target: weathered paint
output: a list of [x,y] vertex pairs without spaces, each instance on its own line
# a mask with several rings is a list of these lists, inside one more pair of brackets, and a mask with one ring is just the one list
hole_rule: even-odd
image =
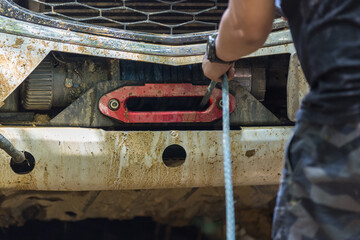
[[104,57],[142,61],[160,63],[174,65],[180,65],[199,63],[203,57],[201,56],[170,57],[132,53],[89,47],[85,47],[78,45],[59,43],[51,41],[43,40],[0,33],[0,103],[4,101],[25,79],[47,55],[51,51],[57,51],[82,54]]
[[[90,47],[86,47],[74,44],[62,43],[34,38],[22,37],[8,34],[0,33],[0,103],[2,103],[25,79],[46,56],[51,51],[57,51],[81,54],[118,59],[122,59],[149,62],[172,65],[185,65],[198,63],[202,62],[203,55],[174,57],[151,55],[136,53],[112,50]],[[288,53],[295,52],[293,44],[282,45],[263,48],[252,54],[246,57],[252,57]]]
[[[202,97],[205,92],[206,92],[207,86],[187,84],[146,84],[143,86],[126,86],[106,94],[99,100],[99,110],[105,115],[127,123],[168,123],[191,122],[211,122],[221,118],[222,116],[222,110],[217,107],[217,103],[222,99],[222,93],[220,89],[214,89],[209,102],[210,103],[206,110],[190,111],[132,111],[127,108],[127,100],[131,98],[158,97]],[[115,99],[119,102],[119,109],[113,110],[109,109],[109,101],[110,101]],[[235,98],[230,93],[230,114],[234,111],[236,104]]]
[[294,122],[296,121],[296,113],[300,107],[302,99],[306,96],[305,95],[311,90],[306,80],[296,53],[293,53],[290,58],[288,77],[287,90],[287,114],[289,119]]
[[[0,14],[9,17],[17,19],[22,21],[40,24],[43,26],[48,26],[60,29],[70,30],[71,31],[88,33],[96,35],[105,36],[129,40],[138,41],[158,43],[163,44],[180,45],[206,41],[209,35],[215,34],[217,31],[199,32],[173,35],[165,34],[157,34],[135,31],[131,31],[100,26],[61,19],[32,12],[20,7],[9,0],[0,1]],[[281,17],[274,20],[273,26],[273,30],[285,29],[289,27],[286,20],[285,22]],[[218,6],[222,5],[223,10],[227,3],[217,2]]]
[[203,54],[205,50],[204,44],[195,44],[180,46],[163,45],[132,41],[105,37],[65,30],[28,23],[0,16],[0,31],[6,33],[22,36],[35,38],[44,40],[48,40],[61,43],[67,43],[76,45],[100,48],[110,50],[147,54],[163,56],[189,56]]
[[265,47],[257,50],[257,51],[251,54],[244,57],[244,58],[257,57],[273,55],[286,54],[291,54],[295,52],[295,47],[293,43],[289,44],[284,44],[282,45]]
[[[89,33],[97,35],[106,36],[130,40],[139,41],[170,44],[188,44],[194,42],[199,42],[206,41],[208,35],[216,33],[212,31],[198,33],[182,34],[173,35],[165,34],[157,34],[138,31],[131,31],[109,27],[95,25],[93,24],[81,23],[44,15],[36,13],[20,7],[18,5],[14,4],[12,0],[2,0],[0,3],[0,14],[9,17],[24,21],[43,25],[67,30],[68,29],[72,31]],[[151,15],[155,12],[151,11]],[[106,9],[111,11],[111,9]],[[146,6],[146,4],[142,6]]]
[[[193,44],[177,46],[157,44],[153,44],[105,37],[65,30],[28,23],[0,16],[0,31],[6,33],[22,36],[35,38],[44,40],[48,40],[61,43],[66,43],[90,47],[100,48],[110,50],[115,50],[128,52],[164,56],[174,56],[172,57],[184,56],[203,55],[205,51],[205,44]],[[274,32],[270,34],[263,47],[285,44],[293,42],[292,41],[291,35],[289,30],[282,30],[284,31]]]
[[[53,17],[50,17],[32,12],[22,12],[25,10],[9,4],[5,4],[0,1],[0,7],[3,11],[0,14],[5,16],[20,20],[25,22],[38,24],[58,29],[62,29],[70,31],[94,34],[94,35],[112,37],[127,40],[137,41],[158,43],[162,44],[179,45],[203,42],[206,41],[209,35],[216,34],[216,31],[198,32],[183,34],[178,34],[174,35],[168,34],[158,34],[135,31],[131,31],[111,28],[90,24],[75,22],[80,18],[73,19],[74,21],[68,21],[65,19],[57,19]],[[273,30],[286,29],[288,23],[280,18],[274,20],[273,26]],[[192,12],[192,14],[199,14],[199,12]],[[166,26],[163,23],[159,25]],[[212,25],[216,23],[211,23]]]
[[0,34],[0,105],[21,83],[38,65],[46,56],[50,50],[43,47],[32,42],[30,38],[25,38],[14,36],[15,35]]
[[[204,51],[205,53],[205,44],[200,44],[179,46],[175,46],[151,44],[97,36],[58,29],[28,23],[0,16],[0,36],[0,107],[3,102],[25,79],[47,55],[51,51],[56,51],[119,59],[149,62],[176,66],[193,64],[202,62]],[[265,47],[246,57],[252,57],[279,54],[295,52],[293,45],[284,43],[291,41],[289,30],[278,32],[270,34],[269,39],[265,44]]]
[[[12,128],[2,127],[0,132],[12,142],[18,149],[28,151],[34,156],[36,163],[34,170],[26,175],[18,175],[11,170],[9,162],[11,158],[4,152],[0,150],[0,189],[39,190],[72,191],[170,188],[217,186],[223,186],[222,131],[153,131],[121,132],[105,131],[97,129],[69,128]],[[283,163],[283,155],[284,147],[292,131],[293,127],[271,127],[267,128],[246,128],[236,131],[231,131],[231,146],[233,166],[233,181],[235,186],[242,185],[263,185],[278,184]],[[166,167],[162,160],[162,155],[165,148],[173,144],[178,144],[186,150],[187,156],[185,161],[180,167]]]

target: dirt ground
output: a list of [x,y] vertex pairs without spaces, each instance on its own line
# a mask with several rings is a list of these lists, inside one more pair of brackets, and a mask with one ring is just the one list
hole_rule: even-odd
[[[78,240],[82,239],[91,240],[115,240],[119,239],[124,240],[142,239],[147,240],[211,240],[224,239],[224,234],[222,222],[213,222],[202,219],[195,220],[190,226],[184,227],[173,227],[163,224],[157,223],[148,217],[143,217],[131,220],[119,221],[113,221],[102,219],[85,220],[76,222],[48,221],[30,221],[21,227],[17,227],[1,228],[0,233],[0,239],[5,240],[69,240]],[[255,239],[246,234],[245,229],[238,229],[237,234],[237,239],[244,240],[251,240]]]

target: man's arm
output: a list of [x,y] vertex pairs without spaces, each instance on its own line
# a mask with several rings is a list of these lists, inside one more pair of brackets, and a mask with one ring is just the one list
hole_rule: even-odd
[[[229,61],[236,60],[255,51],[262,46],[270,33],[274,16],[274,12],[275,8],[274,4],[274,0],[230,0],[228,8],[224,13],[220,23],[219,32],[216,42],[216,53],[217,57],[225,61]],[[203,66],[204,74],[213,81],[221,81],[220,79],[223,74],[230,71],[230,79],[233,74],[232,66],[228,64],[212,63],[205,58],[204,57]]]

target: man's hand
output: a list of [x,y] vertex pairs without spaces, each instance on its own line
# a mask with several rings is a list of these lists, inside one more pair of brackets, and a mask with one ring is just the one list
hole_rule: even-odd
[[[275,5],[274,0],[230,0],[228,8],[224,13],[221,20],[218,35],[216,39],[216,56],[224,61],[233,61],[242,57],[250,54],[259,48],[262,47],[272,28],[273,18],[274,20]],[[211,62],[205,57],[203,60],[202,66],[205,76],[214,81],[221,82],[221,78],[223,74],[227,73],[229,79],[233,79],[234,75],[234,69],[233,64],[224,64]]]
[[233,63],[229,64],[224,64],[220,63],[210,62],[205,55],[203,59],[202,66],[203,71],[205,76],[211,80],[213,81],[220,82],[222,81],[222,76],[226,73],[229,80],[233,79],[234,77],[234,65]]

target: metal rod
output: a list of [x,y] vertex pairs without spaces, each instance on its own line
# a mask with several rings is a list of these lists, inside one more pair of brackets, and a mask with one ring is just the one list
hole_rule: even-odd
[[223,111],[223,144],[224,166],[225,193],[226,207],[226,230],[227,240],[235,240],[235,218],[234,207],[233,192],[232,175],[231,158],[230,137],[229,102],[229,89],[228,80],[226,74],[224,74],[222,84],[222,89]]
[[18,150],[13,146],[9,140],[5,138],[1,133],[0,136],[0,148],[2,149],[8,154],[12,157],[15,163],[21,163],[25,161],[26,159],[24,153]]
[[205,94],[200,103],[200,108],[202,108],[206,105],[209,100],[212,93],[215,87],[217,82],[211,80],[211,81],[207,89]]

